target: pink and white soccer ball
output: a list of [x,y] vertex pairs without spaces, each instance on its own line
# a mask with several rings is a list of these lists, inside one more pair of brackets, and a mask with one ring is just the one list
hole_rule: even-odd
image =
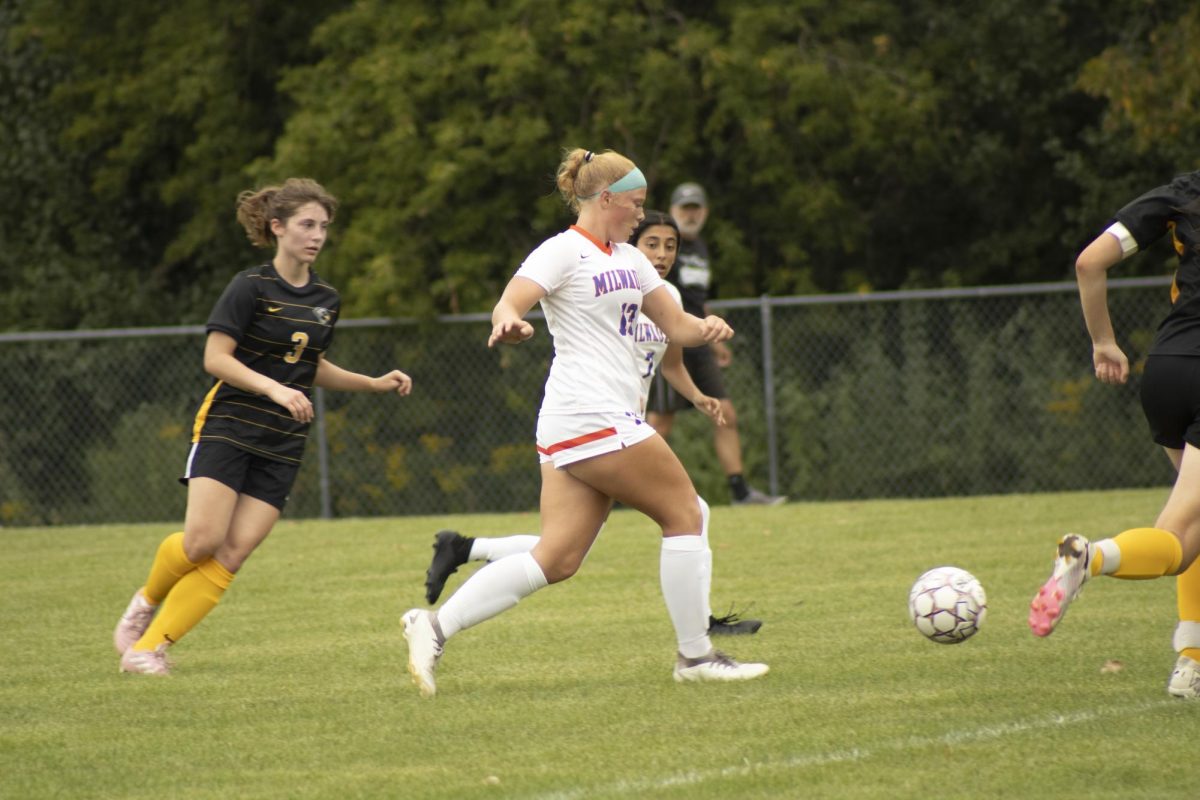
[[966,570],[951,566],[941,566],[929,570],[919,577],[910,590],[908,605],[910,617],[918,630],[932,641],[945,644],[955,644],[966,640],[976,633],[985,621],[987,609],[986,593],[978,580]]

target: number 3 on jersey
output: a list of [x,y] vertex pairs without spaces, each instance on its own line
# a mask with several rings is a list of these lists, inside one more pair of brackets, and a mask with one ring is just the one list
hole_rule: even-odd
[[644,357],[646,362],[646,370],[642,377],[645,378],[650,377],[653,372],[655,364],[655,355],[654,351],[646,350]]
[[284,361],[291,364],[297,363],[300,359],[303,351],[306,347],[310,338],[307,333],[297,331],[292,334],[290,339],[296,346],[283,357]]

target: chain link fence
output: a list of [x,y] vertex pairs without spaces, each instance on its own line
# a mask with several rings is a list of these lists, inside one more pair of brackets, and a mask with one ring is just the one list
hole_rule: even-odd
[[[738,413],[747,478],[756,485],[803,500],[1008,493],[1164,485],[1172,479],[1169,464],[1150,440],[1137,397],[1138,374],[1157,323],[1168,309],[1167,280],[1127,279],[1110,281],[1109,306],[1134,373],[1126,387],[1105,386],[1095,382],[1074,284],[741,300],[713,303],[737,330],[726,380]],[[535,338],[519,346],[487,350],[488,315],[461,315],[430,321],[342,320],[330,358],[343,367],[373,375],[398,367],[415,378],[411,398],[317,391],[318,420],[286,516],[337,517],[536,509],[540,481],[532,434],[552,345],[541,321]],[[196,327],[0,335],[0,525],[31,525],[176,520],[183,515],[186,492],[176,481],[183,468],[195,410],[210,381],[202,371],[203,329]],[[728,490],[713,450],[710,422],[696,411],[678,414],[671,441],[703,495],[715,503],[728,502]]]

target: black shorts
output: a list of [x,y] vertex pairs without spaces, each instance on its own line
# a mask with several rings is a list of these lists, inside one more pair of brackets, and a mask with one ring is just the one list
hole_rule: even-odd
[[[717,364],[712,348],[708,346],[690,348],[683,348],[683,361],[686,369],[699,390],[706,395],[719,399],[729,397],[724,384],[722,370]],[[691,403],[672,389],[663,377],[660,370],[653,381],[651,394],[648,404],[648,410],[658,413],[667,414],[693,407]]]
[[1143,411],[1155,442],[1167,448],[1182,449],[1186,443],[1200,448],[1200,357],[1163,355],[1151,355],[1146,361],[1141,381],[1140,394]]
[[279,461],[254,454],[233,445],[222,442],[204,441],[191,445],[183,476],[178,479],[186,485],[190,478],[201,477],[214,479],[237,492],[260,500],[282,510],[297,476],[299,465]]

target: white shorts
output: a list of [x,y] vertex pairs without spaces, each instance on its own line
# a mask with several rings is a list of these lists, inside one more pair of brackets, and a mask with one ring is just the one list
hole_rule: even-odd
[[597,413],[539,415],[536,433],[536,440],[540,463],[550,462],[559,469],[578,461],[629,447],[655,435],[655,429],[634,413]]

